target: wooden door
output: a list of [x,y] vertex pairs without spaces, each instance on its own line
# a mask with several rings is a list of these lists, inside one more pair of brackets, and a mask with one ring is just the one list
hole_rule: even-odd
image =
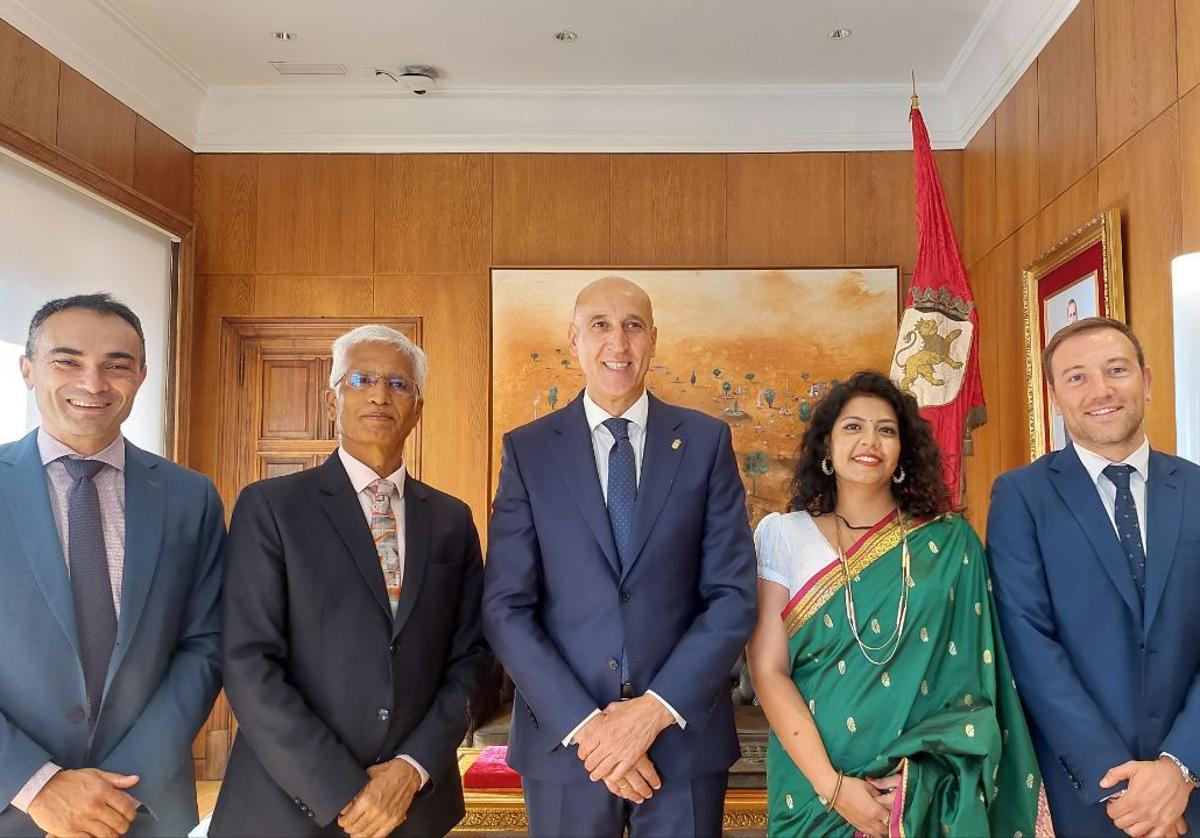
[[[421,318],[393,318],[384,320],[304,318],[261,318],[229,317],[222,320],[218,461],[215,482],[229,515],[239,490],[249,482],[284,475],[320,465],[337,446],[333,425],[324,407],[332,361],[331,344],[337,337],[369,321],[392,326],[421,346]],[[222,691],[193,748],[198,780],[222,779],[237,724]],[[419,479],[421,471],[420,423],[406,443],[405,457],[408,473]]]

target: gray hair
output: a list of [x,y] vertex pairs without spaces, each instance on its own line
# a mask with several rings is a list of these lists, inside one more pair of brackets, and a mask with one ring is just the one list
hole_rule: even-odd
[[378,324],[368,324],[356,328],[337,338],[332,345],[332,365],[329,382],[329,387],[334,388],[348,372],[347,353],[351,347],[362,343],[373,342],[386,343],[396,348],[410,359],[413,369],[414,381],[417,396],[423,396],[428,367],[427,358],[423,350],[404,334],[390,327]]

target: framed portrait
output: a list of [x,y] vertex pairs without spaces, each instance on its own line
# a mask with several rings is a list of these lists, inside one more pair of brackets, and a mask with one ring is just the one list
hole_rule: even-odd
[[900,271],[895,267],[814,268],[492,268],[492,489],[498,473],[502,436],[510,430],[566,406],[582,391],[585,379],[566,337],[575,298],[584,285],[605,276],[620,275],[642,286],[651,297],[658,334],[656,352],[647,375],[647,389],[665,402],[699,410],[728,422],[745,488],[749,512],[754,524],[767,512],[783,510],[790,498],[796,451],[815,404],[834,383],[860,369],[888,370],[895,347],[900,307]]
[[1041,354],[1051,337],[1063,327],[1080,319],[1099,316],[1125,321],[1124,291],[1119,210],[1113,208],[1101,213],[1026,267],[1023,272],[1026,381],[1029,407],[1028,422],[1031,460],[1063,448],[1070,441],[1068,432],[1050,397],[1049,385],[1041,365]]

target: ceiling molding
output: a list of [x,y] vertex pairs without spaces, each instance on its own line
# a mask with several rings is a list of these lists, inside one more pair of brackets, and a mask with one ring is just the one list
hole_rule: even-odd
[[[907,119],[909,84],[745,85],[443,86],[421,98],[383,82],[207,86],[198,75],[108,0],[0,0],[0,16],[130,107],[196,151],[226,152],[647,151],[666,152],[880,150],[912,148]],[[942,79],[919,85],[923,110],[935,148],[962,148],[1010,91],[1079,0],[991,0]]]

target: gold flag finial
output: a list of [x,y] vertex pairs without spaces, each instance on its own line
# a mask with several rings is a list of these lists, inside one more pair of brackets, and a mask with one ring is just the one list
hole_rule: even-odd
[[915,76],[915,69],[911,71],[912,81],[912,86],[911,107],[914,108],[919,109],[920,105],[920,100],[917,94]]

